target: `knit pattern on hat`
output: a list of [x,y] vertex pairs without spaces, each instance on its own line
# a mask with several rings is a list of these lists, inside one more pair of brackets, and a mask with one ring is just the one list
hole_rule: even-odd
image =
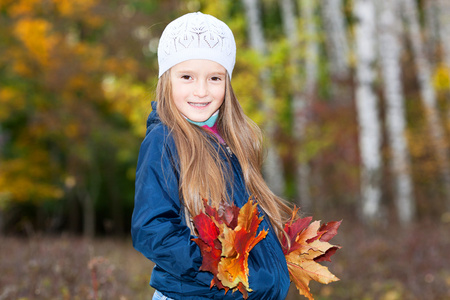
[[198,12],[184,15],[168,24],[161,36],[158,47],[159,78],[165,72],[173,66],[181,62],[191,59],[206,59],[214,61],[222,65],[228,72],[230,79],[235,64],[236,50],[236,46],[233,34],[229,27],[225,23],[210,15],[205,14]]

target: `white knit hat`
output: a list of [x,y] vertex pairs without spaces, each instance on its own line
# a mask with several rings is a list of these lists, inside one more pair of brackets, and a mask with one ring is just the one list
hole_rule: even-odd
[[181,62],[191,59],[205,59],[214,61],[222,65],[227,71],[231,79],[232,72],[235,64],[236,52],[236,46],[233,34],[229,27],[225,23],[210,15],[204,14],[200,12],[186,14],[176,19],[167,25],[162,34],[159,42],[158,49],[159,77],[165,72],[173,66]]

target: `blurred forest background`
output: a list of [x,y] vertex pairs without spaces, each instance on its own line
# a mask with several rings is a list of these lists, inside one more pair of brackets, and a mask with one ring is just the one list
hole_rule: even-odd
[[[450,293],[450,139],[450,0],[244,0],[240,1],[168,0],[0,0],[0,299],[150,299],[153,290],[148,286],[152,263],[132,249],[129,233],[133,203],[136,160],[157,81],[157,47],[160,34],[169,22],[184,13],[198,10],[218,17],[232,28],[237,44],[237,60],[232,83],[245,112],[263,128],[266,138],[267,159],[263,167],[265,178],[275,192],[302,207],[304,213],[324,222],[345,219],[335,242],[343,246],[329,266],[342,281],[325,286],[313,285],[313,293],[320,299],[450,299]],[[289,299],[296,299],[296,290],[292,289]]]

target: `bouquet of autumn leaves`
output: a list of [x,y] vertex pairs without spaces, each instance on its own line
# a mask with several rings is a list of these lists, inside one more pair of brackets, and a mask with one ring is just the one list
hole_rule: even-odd
[[[262,230],[258,232],[258,228],[263,218],[259,216],[256,202],[250,200],[240,209],[234,205],[222,201],[218,209],[210,206],[204,198],[204,204],[205,210],[193,218],[194,225],[198,233],[198,238],[193,239],[200,248],[202,256],[202,264],[199,270],[211,272],[214,276],[211,282],[211,288],[215,286],[220,289],[225,289],[225,294],[231,289],[234,293],[237,289],[242,293],[244,299],[248,299],[248,292],[252,291],[249,284],[248,256],[253,247],[267,235],[268,231]],[[314,299],[309,288],[309,282],[313,280],[326,284],[339,280],[326,267],[317,263],[323,261],[331,261],[330,257],[341,247],[328,243],[336,234],[341,222],[330,222],[321,226],[319,221],[311,222],[313,217],[297,218],[298,209],[296,207],[289,222],[285,224],[286,237],[282,238],[282,243],[291,281],[294,282],[300,293],[310,300]]]

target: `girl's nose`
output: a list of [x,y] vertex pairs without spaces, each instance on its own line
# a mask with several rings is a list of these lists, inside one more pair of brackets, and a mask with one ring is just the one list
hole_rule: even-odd
[[208,95],[208,91],[207,84],[205,81],[201,80],[199,80],[195,86],[194,95],[198,97],[204,97]]

